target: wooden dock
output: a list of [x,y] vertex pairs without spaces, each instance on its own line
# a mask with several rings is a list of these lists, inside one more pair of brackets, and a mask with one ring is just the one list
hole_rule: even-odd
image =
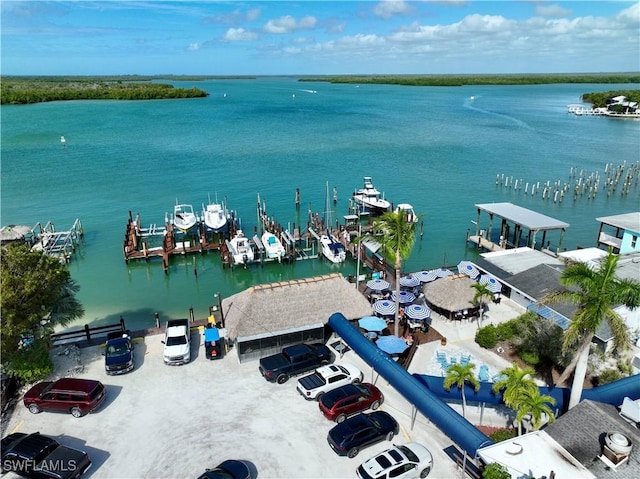
[[175,229],[171,223],[160,226],[153,224],[146,228],[142,227],[139,213],[134,220],[130,211],[123,243],[123,254],[127,263],[131,260],[143,260],[147,261],[153,258],[162,258],[164,272],[168,271],[169,257],[175,255],[184,255],[196,253],[204,253],[212,250],[219,251],[223,254],[226,249],[223,233],[207,234],[206,229],[201,225],[190,234],[183,233]]

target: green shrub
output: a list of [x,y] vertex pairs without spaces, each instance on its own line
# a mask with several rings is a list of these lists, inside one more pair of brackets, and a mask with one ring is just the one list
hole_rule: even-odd
[[512,339],[517,333],[517,330],[514,321],[509,321],[507,322],[498,324],[496,327],[496,331],[497,335],[499,341],[504,341]]
[[521,359],[527,364],[534,367],[540,363],[540,357],[537,352],[523,351],[519,353]]
[[484,348],[489,349],[493,349],[496,345],[498,341],[498,337],[496,331],[496,327],[491,324],[479,329],[476,333],[475,340],[477,344]]
[[514,438],[517,434],[516,429],[503,428],[496,431],[489,436],[491,440],[497,443]]
[[27,384],[42,380],[47,376],[53,372],[54,366],[50,356],[48,344],[45,340],[41,339],[35,341],[29,348],[20,349],[7,366],[7,372],[17,377],[21,383]]
[[618,380],[623,377],[622,373],[617,369],[608,369],[598,374],[598,384],[601,385],[607,384]]
[[511,479],[511,475],[503,466],[498,463],[492,463],[484,467],[482,474],[482,479]]

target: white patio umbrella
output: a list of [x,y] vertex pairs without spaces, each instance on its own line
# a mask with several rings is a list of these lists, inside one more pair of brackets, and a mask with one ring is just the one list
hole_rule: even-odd
[[413,320],[420,321],[430,318],[431,311],[428,307],[421,305],[416,304],[412,304],[407,306],[404,310],[406,316]]
[[438,273],[434,270],[430,270],[432,271],[421,271],[417,273],[414,274],[414,277],[417,277],[420,281],[422,283],[427,283],[435,280],[439,278]]
[[457,266],[459,273],[463,273],[473,279],[477,278],[480,274],[479,270],[476,267],[472,262],[468,261],[461,261]]
[[371,280],[366,283],[367,288],[371,289],[373,291],[383,291],[389,288],[390,287],[390,283],[384,280],[378,279],[374,279],[376,280]]
[[373,310],[379,314],[386,316],[390,316],[395,314],[396,310],[395,303],[389,300],[377,300],[373,305]]
[[[398,302],[401,304],[407,304],[413,302],[416,298],[415,294],[412,293],[408,291],[400,291],[398,298]],[[396,295],[395,291],[391,293],[391,301],[395,301],[396,297]]]
[[416,287],[420,285],[420,280],[414,276],[412,275],[408,275],[400,278],[399,282],[400,286],[405,287],[412,288]]
[[494,293],[498,293],[502,291],[502,286],[500,282],[494,277],[488,274],[484,274],[479,277],[478,282],[487,286],[488,289]]

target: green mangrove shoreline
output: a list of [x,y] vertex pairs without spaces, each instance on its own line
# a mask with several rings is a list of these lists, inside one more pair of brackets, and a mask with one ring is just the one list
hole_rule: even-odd
[[[162,81],[248,80],[257,79],[257,76],[157,75],[148,76],[140,75],[105,76],[9,76],[5,75],[0,78],[0,104],[29,104],[53,101],[86,100],[144,100],[198,98],[209,96],[206,91],[196,88],[177,88]],[[301,82],[318,82],[360,84],[380,84],[414,86],[513,85],[528,85],[570,83],[611,84],[640,84],[640,73],[595,73],[593,74],[547,74],[525,75],[508,74],[500,75],[383,75],[301,76],[286,75],[280,76],[295,78]],[[629,89],[607,92],[587,93],[583,94],[583,100],[591,103],[596,107],[606,105],[606,99],[613,96],[624,95],[631,101],[640,101],[640,90]]]

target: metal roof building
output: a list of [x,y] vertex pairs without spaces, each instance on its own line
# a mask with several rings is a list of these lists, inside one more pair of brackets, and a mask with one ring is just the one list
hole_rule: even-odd
[[[569,224],[508,202],[501,203],[476,204],[477,212],[476,235],[484,237],[481,233],[481,212],[489,214],[489,224],[486,230],[486,239],[497,244],[502,248],[510,247],[529,246],[535,249],[549,248],[547,241],[547,231],[560,231],[560,238],[557,245],[557,251],[561,250],[564,233]],[[501,220],[499,233],[494,231],[494,220],[497,216]],[[542,232],[542,238],[537,238],[538,232]],[[526,238],[522,237],[526,230]]]

